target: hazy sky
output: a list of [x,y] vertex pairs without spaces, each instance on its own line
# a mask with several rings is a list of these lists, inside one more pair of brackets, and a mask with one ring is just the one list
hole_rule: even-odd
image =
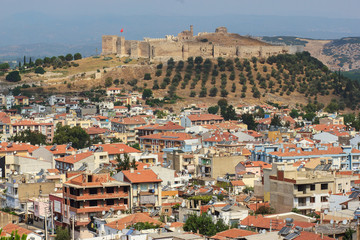
[[334,18],[360,18],[360,0],[125,0],[34,0],[1,0],[1,15],[4,17],[27,11],[36,11],[59,16],[73,15],[78,14],[83,15],[104,14],[135,15],[142,15],[146,14],[168,16],[181,16],[185,15],[190,16],[194,16],[199,15],[203,16],[229,14],[264,15],[285,16],[314,16]]

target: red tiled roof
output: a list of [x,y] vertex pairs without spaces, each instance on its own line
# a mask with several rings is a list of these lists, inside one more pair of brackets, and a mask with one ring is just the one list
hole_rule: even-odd
[[158,182],[162,182],[162,180],[157,176],[153,170],[149,169],[146,169],[142,170],[133,170],[135,171],[131,173],[130,170],[122,171],[122,172],[127,179],[132,183],[143,183]]
[[211,206],[218,207],[223,207],[227,206],[226,202],[225,204],[218,204],[208,205],[204,205],[200,206],[200,212],[203,213],[207,212],[208,210]]
[[[251,216],[250,215],[241,221],[241,225],[251,226],[259,228],[268,229],[270,229],[270,221],[273,219],[269,218],[265,218],[261,215]],[[308,228],[313,227],[317,224],[313,223],[306,222],[300,221],[294,221],[294,226],[298,226],[304,228]],[[279,224],[275,226],[272,227],[273,230],[279,230],[283,227],[285,226],[285,222],[280,220],[279,219]]]
[[237,141],[238,139],[239,138],[229,132],[225,132],[219,133],[221,132],[216,132],[210,137],[206,139],[204,139],[204,142],[213,142],[230,141]]
[[[294,151],[289,151],[289,148],[284,148],[285,151],[283,152],[279,151],[275,152],[271,152],[268,154],[275,155],[280,157],[297,156],[301,156],[316,155],[320,155],[339,154],[343,154],[344,152],[342,148],[343,147],[328,147],[328,149],[326,150],[320,150],[316,148],[315,148],[310,151],[303,151],[302,148],[294,148],[293,147]],[[360,150],[354,149],[352,149],[352,153],[360,153]]]
[[138,153],[142,152],[125,144],[121,143],[112,143],[110,144],[96,144],[94,145],[98,147],[100,146],[104,149],[102,150],[106,152],[110,155],[120,154],[129,153]]
[[135,116],[133,117],[128,118],[124,118],[118,122],[122,123],[121,124],[129,125],[133,125],[146,124],[146,122],[143,117]]
[[217,233],[215,236],[210,237],[210,239],[236,239],[247,236],[254,235],[258,234],[258,233],[251,231],[239,229],[234,228],[232,229],[226,230],[222,232]]
[[113,87],[111,88],[107,88],[107,91],[117,90],[121,91],[123,89],[119,88]]
[[0,121],[1,123],[10,124],[11,122],[11,120],[9,116],[4,112],[0,112]]
[[247,207],[252,210],[255,211],[261,207],[261,206],[270,207],[269,203],[267,202],[263,203],[255,203],[247,204]]
[[159,126],[154,129],[159,130],[184,130],[185,128],[177,124],[170,121],[165,124],[161,126],[160,124]]
[[32,231],[25,228],[21,227],[18,225],[12,223],[8,223],[7,225],[2,228],[2,231],[8,234],[12,234],[10,233],[17,231],[17,233],[21,236],[25,234],[27,235],[34,232],[32,232]]
[[172,222],[170,226],[171,227],[180,228],[178,227],[183,227],[185,223],[179,222]]
[[148,135],[139,137],[139,139],[154,139],[169,140],[178,141],[182,141],[190,139],[196,139],[196,138],[189,134],[180,132],[162,132],[164,133],[160,133],[152,134]]
[[234,180],[236,181],[231,181],[231,184],[234,186],[245,186],[245,183],[241,180]]
[[10,143],[5,142],[1,142],[0,145],[0,152],[3,152],[26,151],[30,153],[35,150],[39,148],[38,146],[30,145],[31,144],[19,143],[20,144],[13,143],[11,147],[7,147]]
[[271,164],[261,161],[245,161],[247,162],[242,162],[240,163],[246,167],[260,167],[261,169],[264,168],[271,168],[272,166]]
[[325,236],[322,237],[320,234],[316,234],[312,232],[302,231],[301,230],[300,236],[299,236],[293,239],[296,240],[311,240],[309,239],[314,240],[334,240],[334,238],[332,238]]
[[58,154],[66,154],[64,153],[68,152],[74,151],[77,150],[72,147],[69,147],[69,149],[66,149],[67,145],[63,144],[64,145],[57,145],[55,150],[51,151],[51,149],[54,145],[45,146],[45,148],[53,154],[55,155]]
[[331,124],[317,124],[312,126],[314,130],[319,131],[325,131],[338,130],[342,129],[344,130],[346,129],[346,125],[338,124],[339,125]]
[[107,129],[96,127],[90,127],[84,130],[90,135],[94,135],[103,134],[110,131],[111,130]]
[[262,137],[262,134],[259,133],[253,130],[248,130],[244,132],[251,136],[256,138],[261,137]]
[[57,169],[48,169],[46,170],[50,173],[55,173],[56,174],[61,172]]
[[186,116],[192,121],[201,121],[218,120],[223,120],[223,117],[217,115],[211,114],[195,114],[191,115]]
[[136,223],[140,222],[144,222],[152,223],[158,225],[163,226],[163,223],[151,217],[147,214],[143,213],[135,213],[115,221],[111,222],[105,225],[113,229],[122,230]]
[[90,152],[86,152],[77,154],[64,157],[55,159],[55,161],[68,163],[73,164],[80,161],[93,155],[93,152],[89,151]]

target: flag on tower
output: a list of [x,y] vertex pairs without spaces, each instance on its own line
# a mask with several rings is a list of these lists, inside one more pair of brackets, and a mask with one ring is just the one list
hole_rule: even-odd
[[123,32],[123,28],[119,31],[122,33]]

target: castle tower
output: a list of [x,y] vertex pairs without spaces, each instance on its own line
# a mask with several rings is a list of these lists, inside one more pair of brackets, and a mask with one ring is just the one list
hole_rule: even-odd
[[193,25],[190,25],[190,28],[191,36],[195,36],[193,34]]

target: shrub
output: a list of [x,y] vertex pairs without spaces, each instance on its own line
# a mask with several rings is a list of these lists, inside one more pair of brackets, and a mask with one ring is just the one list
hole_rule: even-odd
[[151,74],[149,73],[145,73],[144,78],[144,80],[151,80],[152,78],[151,79]]
[[14,71],[10,72],[6,77],[6,80],[10,82],[16,82],[21,81],[21,77],[19,71]]
[[39,66],[40,67],[35,68],[35,73],[40,74],[44,74],[46,72],[43,68]]

